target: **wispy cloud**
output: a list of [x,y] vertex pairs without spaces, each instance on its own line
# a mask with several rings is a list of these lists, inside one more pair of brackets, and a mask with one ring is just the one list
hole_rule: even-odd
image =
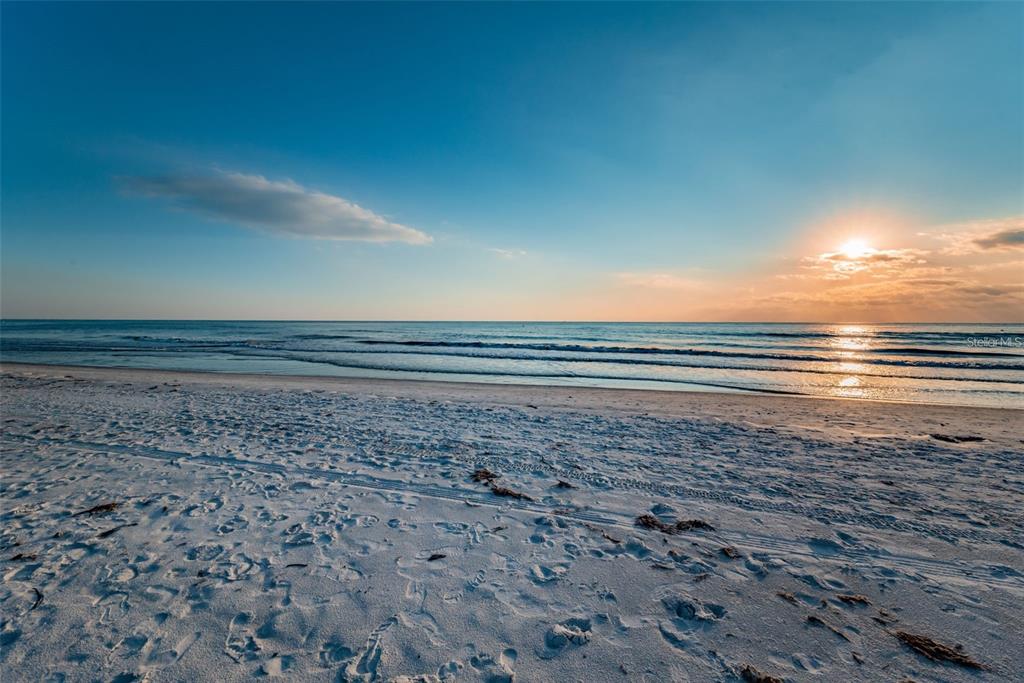
[[857,273],[896,268],[906,268],[907,266],[925,264],[926,251],[915,249],[890,249],[880,250],[868,248],[859,253],[852,254],[841,251],[829,252],[805,258],[804,263],[807,268],[827,271],[825,279],[845,279]]
[[960,255],[992,250],[1015,250],[1024,249],[1024,215],[1009,218],[979,221],[945,226],[938,232],[921,233],[922,235],[945,242],[947,246],[943,250],[943,254]]
[[308,189],[290,180],[272,181],[262,176],[218,171],[203,175],[175,175],[155,177],[125,177],[118,180],[126,191],[143,196],[166,199],[177,207],[195,212],[211,218],[286,236],[312,239],[427,244],[433,239],[419,230],[394,222],[341,197]]
[[489,248],[486,250],[504,259],[515,259],[524,257],[527,255],[527,251],[519,249],[493,248]]
[[694,289],[704,286],[702,282],[691,278],[687,278],[673,273],[657,272],[621,272],[615,274],[615,278],[620,284],[630,287],[670,290]]

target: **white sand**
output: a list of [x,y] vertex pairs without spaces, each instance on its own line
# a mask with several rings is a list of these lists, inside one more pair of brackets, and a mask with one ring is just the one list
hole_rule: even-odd
[[[6,681],[244,680],[263,675],[310,680],[741,681],[745,665],[786,680],[973,681],[1020,680],[1024,666],[1023,412],[777,397],[200,374],[9,365],[2,367],[2,531],[0,535],[0,676]],[[930,661],[896,639],[900,630],[956,646],[990,670]],[[633,525],[643,512],[667,521],[700,519],[715,527],[669,535]],[[501,475],[498,484],[533,497],[533,502],[499,497],[469,477],[480,466]],[[982,437],[981,442],[944,443],[929,434]],[[113,511],[73,515],[113,501]],[[839,595],[863,595],[868,604],[845,603]]]

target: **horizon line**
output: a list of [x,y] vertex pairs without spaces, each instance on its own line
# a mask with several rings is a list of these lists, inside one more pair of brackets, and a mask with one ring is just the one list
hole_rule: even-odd
[[652,320],[573,320],[569,319],[549,320],[505,319],[327,319],[251,318],[232,319],[228,318],[62,318],[0,317],[0,323],[9,322],[178,322],[221,323],[431,323],[462,324],[500,323],[513,324],[591,324],[614,325],[688,325],[707,324],[730,325],[1024,325],[1024,321],[943,321],[939,322],[903,321],[781,321],[747,320],[741,321],[685,320],[662,321]]

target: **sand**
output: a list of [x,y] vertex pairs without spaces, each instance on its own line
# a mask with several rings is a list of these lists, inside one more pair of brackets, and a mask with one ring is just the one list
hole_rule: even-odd
[[0,563],[0,673],[4,681],[246,680],[261,676],[324,681],[705,681],[756,680],[1003,681],[1024,676],[1024,473],[1021,411],[800,398],[369,380],[226,375],[5,364],[0,372],[2,435]]

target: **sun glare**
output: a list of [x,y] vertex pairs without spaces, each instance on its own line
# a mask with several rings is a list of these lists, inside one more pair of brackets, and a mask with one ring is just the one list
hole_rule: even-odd
[[850,239],[840,247],[840,252],[849,259],[854,260],[862,258],[870,254],[875,251],[872,247],[868,245],[866,241],[862,239]]

